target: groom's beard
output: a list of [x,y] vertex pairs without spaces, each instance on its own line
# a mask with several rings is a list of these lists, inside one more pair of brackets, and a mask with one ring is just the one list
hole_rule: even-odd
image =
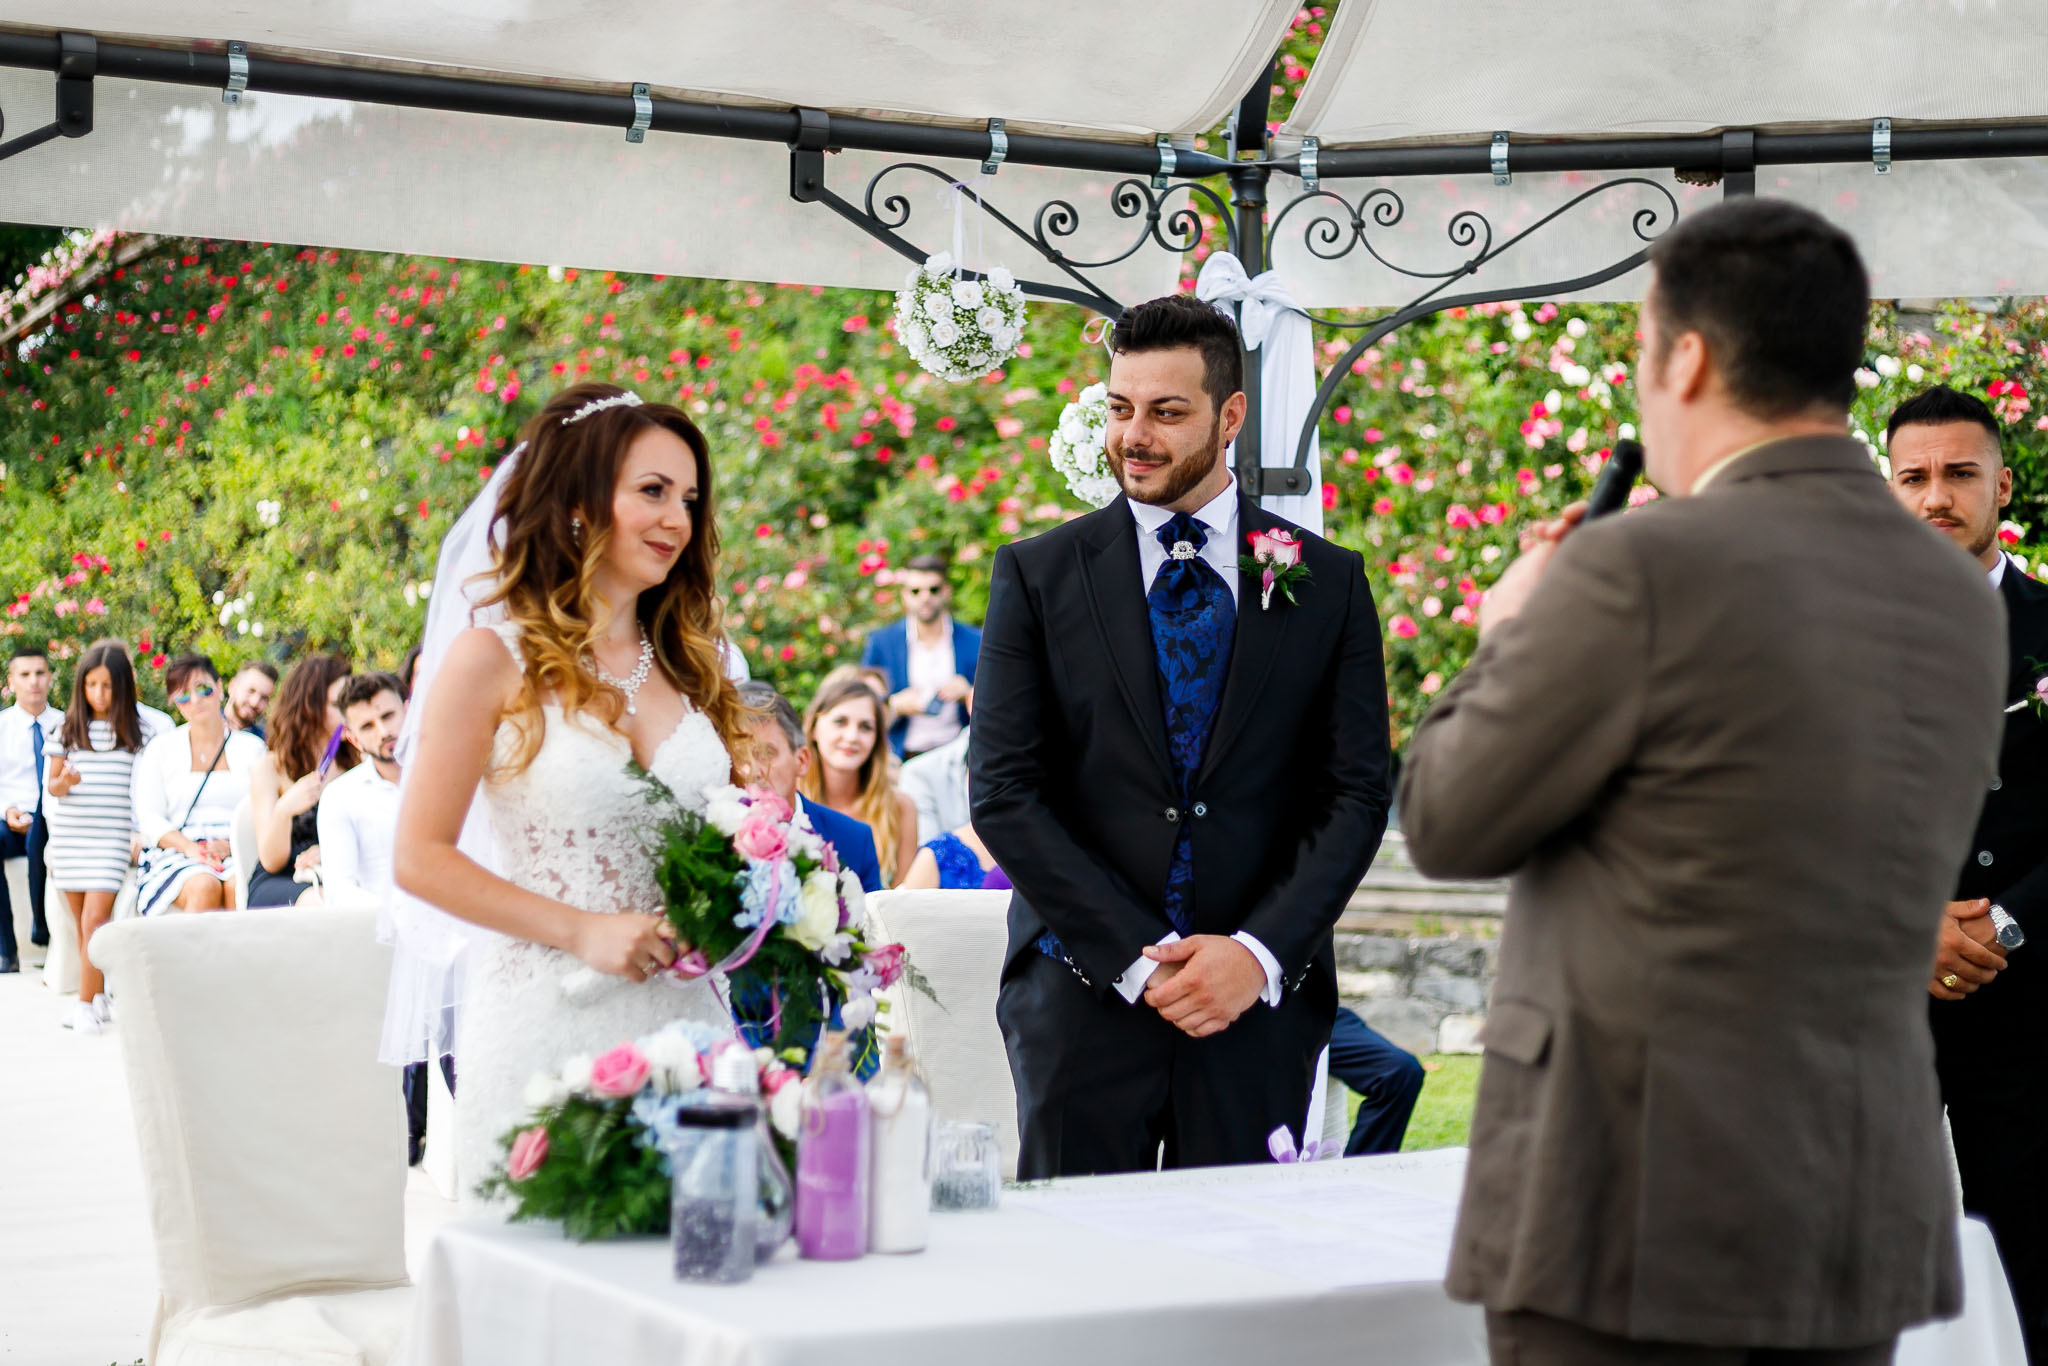
[[1168,461],[1165,483],[1154,490],[1141,492],[1125,477],[1125,465],[1129,447],[1107,446],[1105,452],[1113,473],[1126,494],[1132,501],[1158,506],[1169,505],[1179,500],[1209,477],[1222,453],[1219,416],[1213,419],[1209,431],[1195,449],[1185,454],[1149,448],[1136,452],[1143,460],[1152,461],[1164,456]]

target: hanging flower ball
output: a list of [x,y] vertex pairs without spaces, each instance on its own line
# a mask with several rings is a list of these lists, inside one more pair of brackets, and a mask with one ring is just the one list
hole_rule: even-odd
[[911,270],[897,296],[897,335],[913,359],[934,376],[957,382],[979,379],[1013,357],[1022,338],[1025,322],[1024,296],[1010,271],[997,266],[982,280],[958,278],[952,254],[943,252],[929,258],[922,268]]
[[1064,408],[1048,444],[1052,467],[1065,478],[1070,492],[1093,507],[1105,506],[1117,496],[1121,487],[1107,464],[1105,446],[1108,418],[1106,385],[1098,382],[1086,388]]

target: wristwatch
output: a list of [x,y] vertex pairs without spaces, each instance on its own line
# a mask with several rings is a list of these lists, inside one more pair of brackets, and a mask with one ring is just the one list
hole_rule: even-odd
[[1993,923],[1997,940],[2007,950],[2023,946],[2026,937],[2022,928],[2001,905],[1994,903],[1988,912]]

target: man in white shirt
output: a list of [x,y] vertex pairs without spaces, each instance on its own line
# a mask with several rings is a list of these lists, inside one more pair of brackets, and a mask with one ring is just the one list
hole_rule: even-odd
[[890,743],[899,757],[911,758],[951,742],[965,726],[965,699],[972,686],[979,653],[980,631],[951,616],[952,591],[945,557],[927,553],[910,559],[896,576],[896,587],[905,605],[906,617],[875,630],[864,642],[861,665],[882,670],[889,678]]
[[[27,857],[32,922],[31,943],[47,947],[49,936],[44,905],[46,874],[43,854],[49,838],[43,810],[46,753],[56,747],[64,713],[47,705],[53,677],[46,652],[28,646],[16,651],[8,664],[7,686],[16,703],[0,713],[0,807],[4,807],[5,827],[0,830],[0,860]],[[11,894],[5,878],[0,876],[0,973],[19,972],[19,956]]]
[[316,810],[325,904],[376,904],[390,891],[401,772],[395,753],[406,706],[400,681],[389,673],[369,673],[349,678],[340,699],[348,737],[368,761],[330,780]]

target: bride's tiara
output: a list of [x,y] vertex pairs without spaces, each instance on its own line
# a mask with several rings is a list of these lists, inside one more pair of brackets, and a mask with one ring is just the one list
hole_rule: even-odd
[[633,391],[626,391],[616,395],[594,400],[585,404],[571,415],[562,419],[561,425],[566,427],[594,414],[613,407],[622,406],[633,407],[642,406],[643,400]]

